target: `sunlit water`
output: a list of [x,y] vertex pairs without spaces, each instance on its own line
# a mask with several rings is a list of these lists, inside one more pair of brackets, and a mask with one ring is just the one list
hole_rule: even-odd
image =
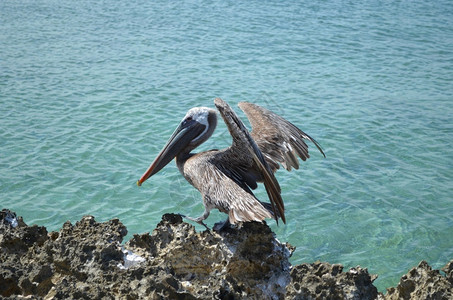
[[[287,224],[277,226],[273,220],[268,221],[280,241],[287,241],[297,247],[292,259],[294,264],[318,260],[344,264],[347,268],[359,265],[380,276],[375,283],[381,291],[396,284],[403,273],[423,259],[438,269],[453,258],[453,7],[449,1],[417,1],[379,2],[317,1],[304,4],[293,1],[226,1],[219,3],[208,1],[18,1],[2,0],[0,4],[0,206],[14,210],[30,224],[36,223],[57,231],[67,219],[74,222],[89,213],[100,222],[118,216],[132,234],[151,231],[165,212],[178,212],[197,217],[203,210],[198,192],[186,183],[173,163],[138,188],[135,183],[149,165],[188,109],[194,106],[213,106],[213,98],[220,97],[232,104],[245,100],[260,104],[282,115],[318,140],[326,152],[326,160],[311,144],[312,156],[298,171],[277,173],[287,210]],[[221,122],[215,134],[200,150],[225,147],[230,141],[225,125]],[[225,218],[224,214],[212,213],[207,223],[211,225]],[[262,188],[256,192],[259,198],[266,199],[266,192]]]

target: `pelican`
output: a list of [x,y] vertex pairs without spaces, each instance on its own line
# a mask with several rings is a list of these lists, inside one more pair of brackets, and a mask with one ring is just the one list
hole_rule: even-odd
[[[325,157],[324,153],[319,143],[288,121],[276,114],[260,106],[246,102],[240,102],[239,107],[244,111],[252,126],[250,133],[230,106],[220,98],[215,98],[214,103],[227,126],[232,138],[232,146],[221,150],[211,150],[198,153],[191,152],[212,136],[217,124],[217,115],[215,110],[207,107],[196,107],[189,110],[166,144],[137,183],[138,187],[149,178],[158,172],[175,158],[177,167],[186,180],[201,193],[205,210],[203,214],[196,218],[182,216],[208,228],[203,222],[209,215],[213,208],[229,215],[225,222],[218,223],[214,226],[214,230],[221,230],[232,224],[236,224],[240,222],[257,221],[261,222],[268,218],[274,218],[278,224],[279,217],[286,224],[284,209],[280,186],[274,175],[280,164],[289,171],[293,168],[298,169],[299,163],[297,156],[304,161],[309,158],[308,147],[304,140],[310,140]],[[264,184],[270,203],[260,202],[251,191],[257,188],[257,182]]]

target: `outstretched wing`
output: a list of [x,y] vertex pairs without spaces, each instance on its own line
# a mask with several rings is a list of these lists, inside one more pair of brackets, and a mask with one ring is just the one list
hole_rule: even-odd
[[218,159],[223,163],[228,162],[228,167],[221,167],[223,172],[227,172],[229,177],[245,190],[250,191],[249,187],[253,189],[256,187],[256,181],[263,181],[265,186],[266,191],[269,197],[276,222],[279,216],[285,224],[284,207],[280,192],[280,187],[272,171],[259,147],[254,140],[245,126],[228,104],[218,97],[214,102],[228,128],[233,140],[232,146],[224,151],[222,159]]
[[259,148],[265,157],[268,164],[274,173],[279,167],[278,163],[282,164],[283,167],[289,171],[293,168],[299,169],[298,155],[304,162],[309,157],[308,146],[305,142],[305,140],[311,141],[325,157],[325,155],[319,143],[304,132],[288,121],[273,112],[254,104],[246,102],[240,102],[239,106],[246,114],[252,126],[252,130],[250,133]]

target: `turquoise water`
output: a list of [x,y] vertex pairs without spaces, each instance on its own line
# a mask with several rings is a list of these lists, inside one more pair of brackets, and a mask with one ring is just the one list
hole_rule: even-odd
[[[325,160],[316,150],[299,171],[277,173],[287,210],[287,225],[277,226],[272,220],[268,221],[280,241],[287,241],[297,247],[292,260],[294,264],[319,260],[351,266],[361,265],[380,276],[375,283],[381,291],[397,284],[399,277],[423,258],[437,269],[453,258],[453,7],[450,1],[358,1],[318,1],[314,2],[278,1],[192,1],[178,2],[156,1],[20,1],[2,0],[0,4],[0,206],[14,210],[30,224],[36,223],[57,231],[67,219],[75,222],[88,213],[103,221],[119,216],[131,234],[151,231],[165,212],[178,212],[193,216],[201,214],[203,210],[198,192],[186,183],[173,163],[139,188],[134,184],[154,158],[186,111],[193,106],[213,106],[213,98],[220,97],[232,104],[247,100],[265,106],[286,117],[320,142],[328,156]],[[229,145],[225,124],[221,123],[213,138],[201,146],[201,150]],[[224,219],[224,215],[214,212],[207,221],[209,225]],[[256,194],[263,200],[267,196],[261,188]]]

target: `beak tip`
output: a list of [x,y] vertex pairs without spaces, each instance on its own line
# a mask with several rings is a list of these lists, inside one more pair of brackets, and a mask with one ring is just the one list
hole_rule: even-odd
[[136,186],[141,186],[141,183],[139,179],[136,183],[138,185]]

